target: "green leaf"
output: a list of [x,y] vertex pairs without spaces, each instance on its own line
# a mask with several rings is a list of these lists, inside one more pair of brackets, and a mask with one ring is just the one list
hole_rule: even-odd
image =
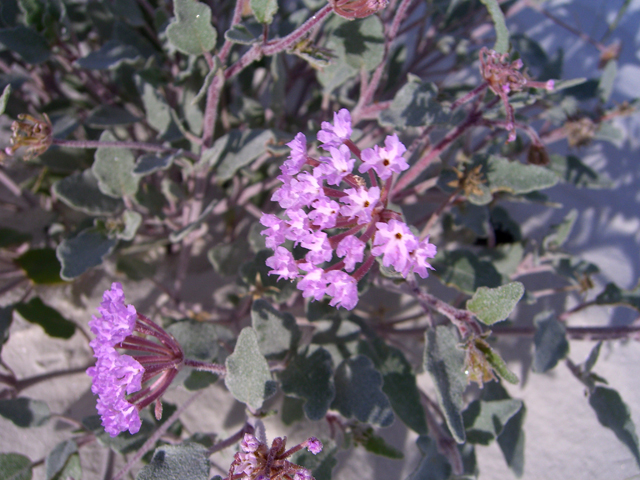
[[598,84],[598,94],[600,99],[602,103],[607,103],[609,100],[613,91],[615,79],[617,74],[617,61],[614,59],[610,59],[607,63],[602,73],[600,80]]
[[597,386],[591,393],[589,397],[589,403],[596,413],[599,421],[603,426],[612,430],[620,441],[626,445],[634,456],[640,467],[640,454],[638,440],[635,427],[628,408],[617,391],[605,387]]
[[498,353],[484,342],[480,342],[475,345],[484,353],[486,359],[494,370],[504,379],[510,383],[515,384],[519,383],[518,377],[508,369],[506,363]]
[[584,363],[583,370],[586,372],[591,372],[597,361],[599,356],[602,344],[602,341],[599,341],[592,349]]
[[28,233],[24,233],[13,229],[4,227],[0,227],[0,248],[5,248],[20,245],[31,240],[32,236]]
[[109,40],[99,49],[90,53],[84,57],[78,59],[75,63],[81,68],[91,70],[114,70],[124,64],[134,64],[142,61],[142,57],[139,51],[132,46],[120,42],[116,40]]
[[155,172],[168,169],[173,163],[174,160],[180,156],[178,152],[174,154],[146,154],[139,157],[134,168],[133,173],[137,175],[144,176],[149,175]]
[[543,167],[532,165],[525,165],[517,161],[511,161],[502,157],[491,155],[487,162],[487,168],[482,170],[485,172],[491,192],[504,191],[515,194],[523,194],[536,191],[554,186],[558,181],[558,177],[551,171]]
[[240,24],[236,24],[229,29],[225,33],[225,39],[230,42],[245,45],[249,45],[258,41],[258,40],[245,25]]
[[315,456],[310,452],[303,450],[293,456],[293,463],[300,465],[311,471],[312,475],[315,480],[332,480],[332,471],[338,462],[335,456],[338,449],[334,441],[322,439],[323,450]]
[[394,419],[394,415],[388,398],[382,391],[382,375],[374,367],[373,363],[368,357],[361,355],[346,359],[337,367],[334,377],[336,392],[331,408],[339,411],[344,417],[349,418],[355,417],[358,421],[384,427],[391,425]]
[[524,287],[522,283],[518,282],[511,282],[511,283],[495,288],[490,289],[486,287],[481,287],[474,293],[472,298],[466,304],[467,309],[475,314],[478,319],[487,325],[491,325],[504,320],[508,317],[524,294]]
[[258,335],[252,327],[246,327],[240,332],[233,354],[226,359],[227,374],[225,378],[225,383],[231,394],[239,401],[246,404],[254,410],[258,410],[266,399],[273,395],[276,390],[276,384],[271,379],[271,375],[268,364],[265,358],[260,352],[258,341]]
[[77,479],[82,478],[82,471],[79,454],[75,453],[69,457],[67,462],[62,469],[52,480],[62,480]]
[[170,242],[175,243],[179,242],[183,239],[190,233],[200,226],[201,223],[210,215],[217,204],[220,200],[214,199],[202,212],[197,219],[184,227],[170,234],[169,237]]
[[523,405],[522,401],[511,399],[502,399],[504,400],[487,401],[477,400],[471,403],[463,413],[463,419],[466,431],[467,441],[478,444],[487,445],[502,433],[504,427],[507,423],[515,414],[519,412]]
[[2,94],[0,96],[0,115],[4,114],[5,109],[8,102],[11,91],[11,85],[7,84],[4,89]]
[[171,110],[165,98],[160,94],[159,90],[155,88],[149,83],[137,77],[141,98],[145,109],[147,122],[153,128],[161,135],[165,134],[169,129],[173,121],[171,114]]
[[556,319],[554,311],[546,311],[539,314],[534,317],[534,323],[536,327],[534,338],[535,351],[533,368],[535,372],[543,373],[553,368],[557,365],[558,361],[565,357],[569,350],[569,344],[566,338],[566,329],[565,325]]
[[107,128],[117,126],[126,126],[140,121],[141,119],[123,108],[112,105],[100,105],[91,111],[85,121],[85,124],[94,128]]
[[[285,395],[280,409],[282,422],[286,425],[290,426],[304,419],[305,413],[303,409],[304,401],[298,398],[291,397]],[[320,417],[323,418],[324,414]]]
[[262,354],[267,358],[279,359],[284,357],[287,353],[296,350],[300,337],[300,332],[295,319],[290,313],[277,311],[268,301],[259,299],[253,302],[251,312],[252,326],[258,337],[258,343]]
[[448,427],[457,443],[465,443],[465,431],[461,412],[463,405],[462,395],[466,387],[467,381],[464,371],[465,352],[457,346],[460,340],[454,326],[446,326],[442,325],[427,331],[424,358],[424,366],[431,376],[435,384],[438,402],[444,414]]
[[104,257],[111,253],[117,244],[117,240],[109,238],[92,228],[81,231],[76,237],[63,240],[57,247],[56,254],[62,265],[61,276],[64,280],[72,280],[91,268],[101,264]]
[[236,276],[240,267],[246,261],[248,246],[247,241],[242,237],[229,244],[221,243],[211,248],[207,253],[207,258],[213,266],[215,271],[220,274],[226,276]]
[[[98,186],[101,192],[113,198],[120,198],[124,196],[131,196],[135,194],[138,188],[139,177],[133,174],[135,164],[133,153],[128,149],[117,147],[101,147],[96,150],[92,171],[98,182]],[[100,141],[105,142],[112,142],[117,140],[109,131],[104,131],[100,137]]]
[[6,480],[32,480],[32,462],[28,457],[14,453],[0,453],[0,477]]
[[383,375],[383,391],[387,396],[396,415],[410,428],[419,434],[427,434],[427,426],[425,413],[421,404],[420,395],[417,385],[416,377],[411,366],[400,349],[389,346],[380,339],[375,338],[370,342],[361,341],[358,347],[359,353],[366,355],[372,360],[376,368]]
[[562,156],[564,155],[551,154],[549,168],[563,181],[574,185],[578,187],[599,189],[600,188],[610,188],[612,184],[611,180],[600,174],[581,161],[579,157],[572,155]]
[[266,144],[274,140],[274,136],[271,130],[265,130],[255,129],[242,132],[235,130],[230,133],[225,147],[225,151],[217,168],[217,179],[221,182],[231,179],[236,173],[240,169],[248,165],[261,155],[266,153]]
[[92,215],[111,215],[116,213],[124,208],[124,204],[121,199],[116,199],[106,195],[101,192],[98,186],[98,182],[91,169],[88,169],[83,172],[77,172],[61,180],[54,184],[53,189],[55,195],[67,205],[76,210]]
[[63,282],[60,276],[60,272],[61,266],[59,261],[56,256],[56,250],[49,248],[42,249],[30,249],[19,257],[15,259],[15,263],[24,270],[26,275],[34,284],[55,284]]
[[142,469],[136,477],[136,480],[209,480],[209,463],[207,449],[203,446],[197,443],[187,443],[180,445],[165,445],[156,449],[149,464]]
[[509,49],[509,34],[504,15],[500,7],[498,0],[480,0],[486,7],[494,23],[496,34],[496,41],[493,48],[499,54],[507,53]]
[[216,361],[219,353],[218,339],[224,328],[220,326],[191,319],[172,323],[166,330],[172,335],[182,347],[186,358],[209,362]]
[[217,74],[221,75],[220,81],[224,83],[224,76],[222,70],[222,65],[217,55],[213,59],[213,65],[209,71],[206,75],[202,85],[200,89],[190,102],[190,105],[195,105],[201,100],[205,98],[214,79]]
[[69,459],[72,455],[78,451],[78,446],[74,440],[65,440],[56,445],[46,458],[45,463],[46,480],[52,480],[63,470]]
[[404,458],[404,454],[392,446],[386,443],[383,437],[374,434],[373,428],[369,428],[362,434],[358,435],[357,443],[362,445],[369,452],[385,457],[398,460]]
[[637,286],[632,290],[627,290],[621,289],[614,283],[607,284],[604,291],[597,296],[594,302],[599,305],[618,305],[627,306],[639,311],[640,311],[640,281]]
[[211,23],[211,10],[206,4],[193,0],[174,0],[174,10],[176,17],[166,29],[166,34],[169,41],[176,49],[185,54],[190,55],[200,55],[204,52],[209,52],[215,48],[217,38],[217,34]]
[[424,82],[418,77],[414,75],[409,75],[408,81],[396,94],[389,108],[381,111],[379,115],[379,122],[383,125],[398,129],[442,123],[447,120],[449,116],[437,100],[438,90],[434,83]]
[[423,456],[415,471],[408,476],[406,480],[449,480],[451,475],[451,466],[446,457],[439,452],[435,441],[425,435],[421,435],[416,442]]
[[310,420],[319,420],[323,418],[335,396],[335,386],[333,380],[332,358],[328,351],[321,347],[308,356],[306,352],[294,357],[280,374],[281,387],[284,393],[304,400],[304,412]]
[[117,238],[122,240],[129,241],[133,240],[138,229],[141,224],[142,220],[142,216],[138,212],[127,210],[122,214],[122,219],[124,223],[124,227],[121,231],[117,233]]
[[24,397],[0,400],[0,415],[6,418],[12,422],[17,426],[22,428],[37,427],[46,423],[50,417],[50,410],[45,402]]
[[49,47],[44,37],[36,31],[22,25],[11,28],[0,28],[0,43],[10,51],[16,53],[26,62],[33,65],[42,63],[48,59],[50,55]]
[[277,13],[278,9],[278,5],[277,0],[250,0],[250,5],[254,15],[257,21],[263,24],[271,24],[273,20],[273,16]]
[[500,286],[502,282],[501,277],[491,262],[481,261],[475,254],[470,251],[464,250],[459,250],[448,252],[441,250],[431,264],[437,269],[434,273],[445,284],[456,288],[467,294],[472,295],[478,288],[483,287],[495,288]]
[[573,208],[567,215],[560,224],[554,225],[551,228],[551,233],[544,238],[542,243],[544,250],[557,250],[562,246],[569,236],[572,230],[578,215],[578,211]]
[[41,326],[48,335],[55,338],[61,338],[68,339],[75,333],[76,325],[72,322],[66,319],[55,309],[46,305],[39,297],[34,297],[27,303],[17,303],[14,307],[17,312],[26,320],[30,322]]

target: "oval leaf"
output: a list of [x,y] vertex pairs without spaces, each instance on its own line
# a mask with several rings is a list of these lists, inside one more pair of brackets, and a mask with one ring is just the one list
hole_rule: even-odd
[[[111,197],[117,198],[134,195],[138,188],[139,177],[132,174],[135,166],[133,153],[128,149],[117,147],[101,147],[96,150],[92,171],[98,181],[98,186],[101,192]],[[109,131],[104,131],[100,137],[100,141],[107,142],[112,142],[117,140]]]
[[555,367],[560,359],[564,358],[569,350],[569,344],[566,338],[566,329],[565,325],[556,319],[554,313],[547,311],[539,314],[533,319],[536,327],[534,338],[535,351],[533,368],[535,372],[542,373],[547,371]]
[[19,454],[11,453],[0,453],[0,478],[7,480],[32,480],[32,461],[27,457]]
[[82,230],[76,237],[70,239],[66,239],[60,243],[56,251],[57,256],[62,265],[61,277],[66,280],[72,280],[91,268],[101,264],[105,256],[111,253],[117,243],[117,239],[112,239],[93,229]]
[[14,306],[15,310],[26,320],[32,323],[40,325],[50,337],[69,339],[75,333],[76,325],[72,322],[66,319],[55,309],[44,304],[40,298],[35,297],[27,303],[19,303]]
[[16,264],[25,271],[26,275],[36,284],[54,284],[64,282],[60,277],[61,264],[56,256],[56,250],[49,248],[42,249],[33,249],[29,250],[15,260]]
[[487,325],[492,325],[495,323],[505,320],[513,310],[518,302],[522,297],[524,293],[524,287],[522,283],[518,282],[514,282],[495,288],[480,287],[474,294],[472,298],[468,301],[466,306],[468,310],[474,313],[478,319]]
[[156,449],[149,464],[142,469],[136,477],[136,480],[209,480],[209,463],[207,449],[202,445],[195,443],[187,443],[182,445],[166,445]]
[[176,15],[176,19],[168,26],[166,31],[167,37],[172,45],[178,50],[188,55],[199,55],[204,52],[208,52],[215,48],[217,38],[217,34],[211,23],[211,10],[206,4],[192,0],[174,0],[174,11]]
[[294,317],[290,314],[285,312],[279,312],[265,300],[259,299],[253,303],[251,311],[252,325],[258,336],[258,341],[261,353],[268,358],[282,358],[288,351],[295,351],[300,337],[300,333]]

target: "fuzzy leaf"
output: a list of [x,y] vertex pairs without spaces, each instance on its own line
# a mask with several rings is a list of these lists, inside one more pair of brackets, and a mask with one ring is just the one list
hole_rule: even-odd
[[268,358],[283,358],[287,353],[296,349],[300,338],[300,332],[295,319],[290,313],[277,311],[273,306],[263,299],[259,299],[253,302],[251,311],[252,325],[258,336],[258,341],[261,353]]
[[[104,194],[114,198],[120,198],[124,196],[131,196],[135,194],[138,188],[139,177],[133,175],[133,170],[135,165],[133,153],[128,149],[117,147],[101,147],[96,150],[92,171],[98,182],[98,186]],[[100,141],[107,142],[112,142],[117,139],[108,131],[104,131],[100,137]]]
[[373,363],[369,358],[362,355],[357,356],[346,359],[337,367],[334,378],[336,389],[336,395],[331,407],[337,410],[346,418],[354,417],[359,421],[384,427],[393,424],[394,416],[388,397],[382,392],[382,376],[374,367]]
[[600,99],[602,103],[607,103],[609,100],[613,91],[615,79],[617,75],[618,68],[617,67],[617,61],[614,59],[610,59],[607,63],[602,73],[600,80],[598,84],[598,94]]
[[50,410],[45,402],[24,397],[19,397],[12,399],[6,399],[0,400],[0,415],[6,418],[12,422],[17,426],[22,428],[37,427],[46,423],[50,417]]
[[465,431],[461,412],[463,404],[462,395],[466,387],[467,382],[464,373],[465,352],[457,346],[460,340],[454,326],[439,326],[427,331],[424,358],[424,367],[430,374],[435,384],[438,401],[443,412],[448,426],[455,440],[459,443],[465,443]]
[[487,325],[491,325],[504,320],[508,317],[524,294],[524,287],[522,283],[518,282],[510,282],[512,283],[495,288],[480,287],[474,294],[472,298],[467,303],[467,309],[475,314],[479,320]]
[[271,24],[273,20],[273,16],[277,13],[278,9],[278,5],[277,0],[250,0],[250,5],[255,17],[257,21],[263,24]]
[[264,130],[256,129],[254,130],[248,130],[244,132],[232,131],[229,135],[225,148],[225,152],[217,168],[217,177],[219,181],[223,182],[232,178],[238,170],[248,165],[261,155],[266,152],[266,144],[274,139],[273,133],[269,130]]
[[132,241],[142,221],[142,216],[138,212],[127,210],[122,214],[122,219],[124,223],[124,227],[121,231],[117,233],[117,238],[127,241]]
[[599,305],[621,305],[630,307],[636,310],[640,311],[640,283],[632,290],[625,290],[621,289],[614,283],[610,283],[604,288],[606,289],[595,298],[595,303]]
[[456,288],[467,294],[472,295],[478,288],[483,287],[495,288],[500,286],[502,281],[501,277],[491,262],[482,261],[472,252],[465,250],[457,250],[451,252],[441,251],[431,263],[437,270],[433,273],[438,276],[443,283]]
[[15,263],[22,268],[31,281],[35,284],[53,284],[62,283],[63,281],[60,277],[60,272],[61,266],[59,261],[56,256],[56,250],[49,248],[42,249],[30,249],[19,257],[15,259]]
[[121,199],[116,199],[106,195],[101,192],[98,186],[98,182],[91,169],[88,169],[83,172],[77,172],[61,180],[54,184],[53,189],[55,195],[67,205],[76,210],[92,215],[110,215],[116,213],[124,208],[124,204]]
[[141,119],[128,111],[120,107],[112,105],[101,105],[90,112],[85,122],[88,125],[95,128],[107,128],[117,126],[129,125],[137,122]]
[[90,53],[84,57],[76,60],[76,64],[83,69],[94,70],[100,70],[115,69],[124,63],[129,64],[133,64],[143,59],[140,53],[136,48],[116,40],[109,40],[99,49]]
[[584,363],[584,368],[583,366],[585,372],[591,372],[597,361],[599,356],[602,344],[602,340],[593,347]]
[[170,234],[169,237],[170,242],[175,243],[179,242],[183,239],[190,233],[200,226],[201,223],[210,215],[217,204],[219,200],[215,199],[203,210],[197,219],[184,227]]
[[258,41],[258,40],[245,25],[237,24],[225,32],[225,39],[231,42],[244,45],[249,45]]
[[149,175],[155,172],[168,169],[173,163],[173,161],[180,155],[177,153],[175,154],[165,154],[161,155],[155,154],[146,154],[139,157],[134,168],[133,173],[137,175],[144,176]]
[[32,462],[28,457],[14,453],[0,453],[0,478],[7,480],[32,480]]
[[376,368],[383,375],[383,391],[387,396],[396,415],[410,428],[419,434],[427,434],[427,427],[425,414],[421,403],[419,391],[417,387],[416,378],[411,366],[400,349],[389,346],[380,339],[374,339],[370,343],[360,342],[358,349],[359,353],[366,355],[372,360]]
[[260,351],[257,334],[253,328],[247,327],[240,332],[233,354],[226,359],[227,374],[225,378],[225,384],[233,396],[239,401],[246,404],[254,410],[258,410],[266,399],[273,395],[276,390],[276,385],[271,379],[271,375],[267,361]]
[[389,108],[381,111],[379,115],[379,120],[382,125],[393,127],[397,129],[441,123],[446,117],[444,110],[437,100],[438,90],[434,83],[422,82],[420,78],[410,74],[409,80],[396,94]]
[[281,387],[284,393],[305,400],[303,408],[304,412],[309,419],[314,421],[323,419],[335,395],[335,388],[332,376],[333,372],[331,354],[321,347],[308,356],[306,352],[294,357],[280,374]]
[[207,449],[202,445],[195,443],[185,443],[180,445],[165,445],[156,449],[150,462],[147,466],[143,467],[136,477],[136,480],[209,480],[209,463]]
[[498,0],[480,0],[487,8],[494,24],[496,33],[496,41],[493,48],[498,54],[507,53],[509,49],[509,32],[507,28],[505,18],[499,4]]
[[175,0],[174,5],[174,10],[176,17],[167,28],[166,35],[172,45],[181,52],[190,55],[200,55],[204,52],[209,52],[215,48],[217,38],[217,34],[211,23],[211,10],[206,4],[193,0]]
[[76,325],[62,316],[58,311],[53,308],[48,306],[38,297],[34,297],[27,303],[17,303],[14,307],[17,312],[26,320],[30,322],[41,326],[48,335],[55,338],[61,338],[68,339],[75,333]]
[[221,327],[210,323],[205,323],[190,319],[173,323],[167,328],[167,332],[174,336],[177,341],[182,347],[187,358],[208,362],[216,361],[219,351],[218,339]]
[[22,25],[11,28],[0,28],[0,43],[9,50],[17,54],[26,62],[33,65],[41,63],[47,60],[51,54],[46,39],[36,31]]
[[554,312],[548,311],[538,314],[534,319],[536,330],[534,337],[535,352],[533,370],[539,373],[543,373],[553,368],[557,365],[558,361],[565,357],[569,350],[569,344],[566,338],[566,329],[565,325],[555,318]]
[[8,102],[11,91],[11,85],[7,84],[4,89],[2,94],[0,96],[0,115],[4,114],[5,109]]
[[523,194],[536,191],[554,186],[558,182],[558,178],[553,172],[546,168],[534,165],[525,165],[517,161],[510,161],[505,158],[497,156],[490,156],[487,162],[487,168],[482,170],[486,173],[489,186],[492,192],[501,191],[506,191],[515,194]]
[[487,445],[502,433],[504,427],[507,423],[522,407],[522,401],[511,399],[503,399],[505,400],[485,401],[477,400],[471,403],[463,413],[463,419],[466,431],[468,441],[472,443],[478,443],[483,445]]
[[161,135],[166,133],[172,124],[171,110],[167,102],[160,92],[149,83],[138,79],[139,90],[146,114],[146,118],[149,125],[157,131]]
[[63,240],[57,247],[56,254],[62,265],[61,276],[64,280],[72,280],[91,268],[101,264],[104,257],[111,253],[117,244],[117,240],[109,238],[94,229],[86,229],[81,232],[75,237]]
[[418,437],[417,444],[423,456],[419,464],[413,472],[408,476],[406,480],[446,480],[450,479],[451,473],[451,466],[446,457],[439,452],[435,441],[428,436],[423,435]]
[[578,211],[573,208],[567,215],[560,224],[553,225],[551,229],[551,233],[544,238],[542,244],[544,249],[549,250],[558,250],[564,243],[566,241],[572,230],[578,215]]
[[66,440],[56,445],[46,458],[45,463],[46,480],[52,480],[63,470],[69,459],[72,455],[78,451],[78,447],[75,441],[71,440]]
[[589,403],[596,413],[599,421],[604,426],[612,430],[620,441],[626,445],[634,456],[640,467],[640,453],[638,439],[633,421],[628,408],[617,391],[606,387],[596,386],[589,396]]

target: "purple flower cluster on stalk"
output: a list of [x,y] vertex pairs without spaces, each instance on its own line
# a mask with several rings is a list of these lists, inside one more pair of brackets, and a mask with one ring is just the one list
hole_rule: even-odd
[[[169,334],[142,315],[138,313],[133,305],[125,305],[125,298],[121,284],[113,283],[110,290],[105,291],[99,309],[100,317],[93,316],[89,325],[96,338],[90,342],[97,364],[87,370],[87,374],[92,377],[92,392],[98,395],[97,409],[102,418],[102,424],[111,437],[127,430],[132,434],[137,433],[142,425],[138,411],[156,401],[156,417],[161,417],[160,398],[175,376],[183,361],[182,347]],[[131,356],[119,353],[116,348],[136,351],[141,354]],[[159,375],[158,379],[150,385],[143,388],[144,383]],[[146,336],[154,337],[158,342],[147,339]]]
[[[291,149],[291,154],[281,167],[282,174],[278,178],[284,183],[271,197],[285,209],[283,218],[270,214],[263,214],[261,220],[266,246],[274,250],[274,255],[266,260],[267,265],[279,279],[299,279],[298,286],[305,298],[320,300],[327,294],[331,298],[330,305],[352,310],[358,302],[357,282],[370,270],[375,257],[382,257],[382,264],[386,267],[392,266],[405,277],[413,272],[425,278],[432,267],[426,260],[435,256],[437,248],[428,242],[428,238],[421,240],[414,235],[398,213],[386,208],[394,174],[407,170],[409,166],[403,156],[406,149],[395,134],[385,138],[384,147],[375,146],[361,151],[351,140],[352,128],[349,110],[343,109],[334,114],[334,123],[323,122],[317,136],[321,148],[329,154],[315,159],[307,155],[306,135],[298,133],[288,145]],[[288,240],[308,250],[304,258],[296,260],[291,251],[282,246]],[[358,172],[368,174],[368,183],[363,177],[353,173],[356,161],[360,162]],[[336,255],[340,260],[332,265],[326,266]]]

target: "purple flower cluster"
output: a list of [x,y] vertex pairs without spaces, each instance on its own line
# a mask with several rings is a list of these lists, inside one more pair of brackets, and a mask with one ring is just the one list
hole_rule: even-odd
[[[111,437],[127,430],[132,434],[137,433],[142,425],[138,411],[156,401],[156,417],[160,419],[162,408],[160,401],[161,396],[171,383],[184,361],[184,356],[181,348],[174,338],[143,315],[137,313],[134,306],[126,305],[121,283],[113,283],[110,290],[104,291],[103,300],[98,310],[102,317],[94,316],[89,325],[96,338],[90,342],[97,364],[87,370],[87,374],[92,377],[92,392],[98,395],[97,409],[102,418],[102,424]],[[116,348],[139,352],[133,356],[119,354]],[[158,379],[148,386],[142,386],[159,375]],[[149,336],[157,341],[152,341]]]
[[98,395],[97,409],[102,418],[102,423],[106,431],[112,436],[126,430],[133,434],[139,431],[141,423],[137,408],[125,399],[125,394],[131,394],[140,390],[144,369],[140,363],[130,356],[119,354],[114,347],[134,332],[137,315],[135,307],[124,303],[124,295],[121,284],[113,283],[111,289],[104,292],[103,299],[98,310],[102,317],[93,316],[89,325],[96,338],[90,342],[96,361],[96,366],[88,368],[87,373],[93,379],[92,392]]
[[[352,128],[349,110],[343,109],[334,114],[334,123],[323,122],[317,136],[321,148],[329,154],[315,159],[308,156],[306,136],[299,132],[288,145],[291,149],[291,154],[281,167],[282,174],[278,178],[284,183],[271,197],[285,210],[282,218],[272,214],[263,214],[260,223],[267,228],[262,233],[265,237],[267,247],[274,250],[274,255],[266,260],[267,265],[279,279],[299,279],[298,286],[304,297],[320,301],[325,294],[332,298],[329,305],[353,309],[358,302],[357,283],[372,266],[374,257],[382,257],[383,266],[392,266],[405,277],[413,272],[425,278],[432,267],[426,260],[435,256],[437,248],[428,242],[428,238],[421,240],[414,235],[398,213],[386,208],[394,175],[410,168],[403,156],[406,149],[395,134],[385,138],[384,147],[375,146],[361,151],[351,140]],[[292,252],[283,246],[287,239],[308,250],[303,259],[295,260]],[[357,172],[368,174],[368,183],[363,177],[353,173],[356,161],[360,161]],[[327,267],[335,255],[341,260]],[[338,234],[327,230],[342,229]],[[365,254],[370,239],[372,244]]]

